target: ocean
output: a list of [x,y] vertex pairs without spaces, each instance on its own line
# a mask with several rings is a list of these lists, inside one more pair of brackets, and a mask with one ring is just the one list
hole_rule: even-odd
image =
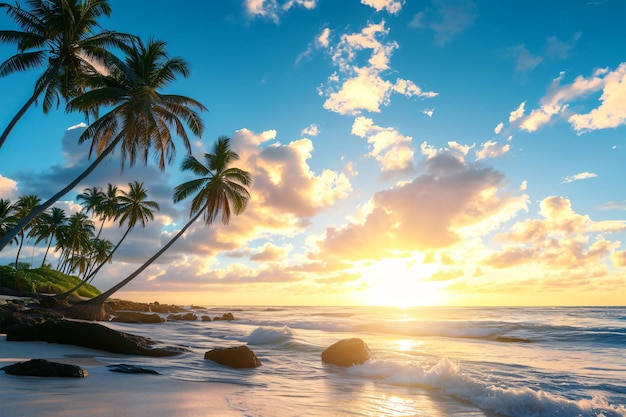
[[[153,368],[168,378],[200,382],[229,382],[241,387],[226,399],[230,407],[248,417],[342,416],[397,417],[401,416],[576,417],[626,417],[626,308],[585,307],[483,308],[283,307],[242,307],[238,308],[192,307],[198,315],[220,316],[228,311],[233,313],[235,321],[170,321],[160,324],[134,324],[108,323],[112,328],[148,337],[168,345],[186,346],[190,352],[171,358],[128,357],[127,363]],[[322,364],[321,352],[339,340],[355,337],[363,339],[371,349],[372,359],[364,364],[346,368]],[[260,368],[241,370],[230,369],[203,359],[204,353],[214,348],[245,345],[252,349],[263,364]]]

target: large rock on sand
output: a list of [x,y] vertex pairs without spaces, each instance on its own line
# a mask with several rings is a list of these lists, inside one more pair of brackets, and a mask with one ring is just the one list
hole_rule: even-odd
[[205,353],[204,358],[232,368],[254,368],[263,365],[253,352],[246,345],[230,348],[217,348]]
[[67,377],[84,378],[88,376],[87,371],[78,366],[53,362],[42,359],[33,359],[25,362],[21,362],[6,366],[0,369],[5,371],[7,374],[23,376],[52,377]]
[[370,352],[368,346],[362,339],[356,338],[352,338],[339,341],[327,348],[321,355],[322,361],[325,363],[341,366],[352,366],[356,364],[361,364],[370,359]]
[[7,331],[7,341],[45,341],[53,343],[76,345],[115,353],[148,356],[171,356],[181,354],[185,349],[173,347],[154,348],[156,342],[147,338],[114,330],[100,324],[67,320],[48,320],[42,323],[31,325],[22,324],[11,326]]

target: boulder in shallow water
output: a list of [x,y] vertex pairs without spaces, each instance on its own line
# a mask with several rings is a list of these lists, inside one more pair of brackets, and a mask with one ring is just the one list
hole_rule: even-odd
[[262,365],[261,361],[256,356],[246,345],[242,346],[229,348],[217,348],[205,353],[204,358],[232,368],[254,368]]
[[96,323],[91,323],[68,320],[48,320],[42,323],[31,325],[18,324],[7,329],[7,341],[45,341],[53,343],[67,344],[81,346],[93,349],[98,349],[114,353],[161,357],[181,354],[185,350],[177,347],[169,347],[155,348],[156,342],[144,337],[118,331]]
[[370,352],[368,346],[362,339],[356,338],[349,339],[345,339],[335,343],[322,352],[321,359],[325,363],[341,366],[352,366],[356,364],[361,364],[370,359]]
[[140,367],[138,366],[126,364],[117,364],[115,365],[108,365],[109,370],[113,372],[125,373],[134,374],[150,374],[159,375],[159,373],[153,369]]
[[16,363],[12,365],[6,366],[0,369],[4,370],[7,374],[23,376],[54,377],[65,377],[84,378],[88,376],[88,372],[84,369],[78,366],[54,362],[42,359],[32,359],[28,361]]
[[235,320],[234,316],[232,313],[228,312],[229,313],[224,313],[221,317],[219,316],[214,317],[214,321],[224,320],[225,321],[231,321]]

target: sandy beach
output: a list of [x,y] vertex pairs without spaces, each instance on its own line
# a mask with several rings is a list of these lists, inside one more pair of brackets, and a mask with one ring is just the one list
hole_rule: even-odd
[[[151,417],[216,416],[234,417],[243,415],[228,407],[226,397],[235,394],[240,387],[228,384],[177,380],[164,375],[128,374],[112,372],[107,367],[111,358],[117,358],[114,354],[74,346],[54,344],[43,342],[8,342],[5,334],[0,334],[0,367],[27,360],[37,358],[82,366],[89,374],[87,378],[55,378],[12,376],[0,370],[0,417],[45,417],[124,416],[128,417],[141,416]],[[121,364],[137,358],[117,355]],[[107,362],[97,359],[106,356]]]

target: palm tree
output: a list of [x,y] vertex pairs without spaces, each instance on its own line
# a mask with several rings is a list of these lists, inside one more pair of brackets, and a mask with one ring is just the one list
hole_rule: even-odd
[[[40,198],[35,195],[27,195],[19,198],[14,207],[15,211],[15,219],[18,220],[25,217],[39,204]],[[30,235],[25,232],[29,229],[25,228],[19,232],[17,236],[18,246],[15,263],[15,268],[18,269],[18,265],[19,257],[26,237]]]
[[144,229],[148,222],[154,219],[154,215],[151,209],[160,209],[158,203],[154,201],[146,201],[147,197],[147,190],[143,187],[143,183],[136,181],[129,183],[129,192],[123,191],[119,197],[119,206],[120,227],[128,222],[128,226],[124,234],[115,246],[111,250],[110,248],[107,256],[103,258],[98,258],[98,267],[86,275],[81,282],[71,289],[61,294],[56,295],[55,298],[59,300],[65,299],[84,285],[92,280],[103,266],[108,262],[110,263],[113,255],[130,232],[139,221]]
[[67,220],[64,210],[56,207],[53,207],[50,212],[43,213],[40,217],[40,220],[34,228],[34,235],[36,238],[36,244],[43,240],[47,242],[47,247],[41,264],[42,268],[45,264],[46,259],[53,240],[56,239],[58,242],[61,226],[65,224]]
[[105,197],[104,193],[99,187],[94,186],[91,188],[85,188],[83,193],[78,194],[76,198],[79,203],[82,207],[84,211],[91,214],[93,219],[99,214],[99,210]]
[[67,224],[61,226],[57,243],[57,248],[61,249],[62,253],[59,259],[59,270],[66,272],[72,272],[77,265],[76,260],[81,256],[90,252],[92,248],[91,241],[94,235],[94,231],[95,227],[93,221],[88,218],[86,214],[78,212],[69,217]]
[[1,148],[13,127],[37,99],[43,96],[42,105],[44,113],[48,113],[54,106],[58,107],[62,97],[65,101],[85,91],[87,84],[88,75],[98,73],[96,67],[110,55],[109,48],[123,48],[136,37],[130,35],[109,31],[96,32],[100,29],[97,19],[103,16],[110,17],[111,8],[107,0],[26,0],[31,10],[25,10],[17,3],[13,5],[0,2],[0,8],[6,8],[6,13],[23,31],[0,30],[0,41],[17,45],[18,53],[0,64],[0,77],[35,68],[44,68],[43,72],[36,81],[33,94],[10,122],[0,137]]
[[83,277],[81,283],[86,283],[90,276],[95,265],[100,265],[105,263],[108,261],[110,262],[113,245],[111,241],[104,239],[94,238],[91,243],[91,252],[87,257],[89,261],[87,268],[84,271]]
[[224,225],[228,224],[232,213],[239,216],[247,206],[250,196],[247,187],[251,185],[250,173],[238,168],[230,167],[231,163],[239,160],[239,155],[230,149],[230,139],[226,137],[220,137],[214,146],[213,151],[204,155],[205,165],[191,155],[187,156],[180,167],[184,171],[191,171],[200,178],[183,183],[174,189],[174,203],[179,202],[187,198],[194,193],[197,193],[191,202],[190,219],[170,241],[135,271],[115,286],[96,297],[92,299],[74,306],[72,312],[77,317],[100,320],[106,317],[103,308],[103,304],[109,297],[129,283],[142,272],[170,247],[174,244],[197,219],[202,215],[206,225],[210,225],[221,213],[221,220]]
[[[15,217],[15,210],[13,205],[10,200],[6,199],[0,199],[0,237],[6,234],[8,230],[10,230],[14,227],[16,222]],[[10,242],[15,242],[18,240],[14,237]]]
[[119,190],[117,186],[109,183],[106,192],[102,192],[102,197],[96,209],[96,213],[98,214],[101,221],[98,233],[97,232],[96,238],[99,238],[102,231],[104,225],[107,220],[115,219],[118,215],[118,208]]
[[110,57],[111,74],[106,77],[107,85],[87,92],[68,103],[68,109],[94,113],[100,107],[113,108],[86,129],[79,141],[92,140],[91,150],[96,149],[98,156],[87,169],[67,186],[33,211],[31,215],[21,221],[0,239],[0,250],[6,246],[21,229],[60,198],[75,187],[88,175],[121,143],[122,153],[122,170],[126,157],[133,164],[138,153],[146,164],[148,155],[151,151],[158,157],[160,169],[164,169],[166,160],[170,163],[174,155],[175,147],[172,138],[172,130],[181,138],[188,153],[192,151],[185,127],[200,138],[205,126],[197,111],[207,110],[202,104],[188,97],[178,95],[162,94],[158,91],[166,87],[174,81],[177,75],[187,76],[189,72],[186,62],[179,58],[169,58],[165,50],[165,43],[151,40],[146,46],[140,41],[129,51],[125,63]]

